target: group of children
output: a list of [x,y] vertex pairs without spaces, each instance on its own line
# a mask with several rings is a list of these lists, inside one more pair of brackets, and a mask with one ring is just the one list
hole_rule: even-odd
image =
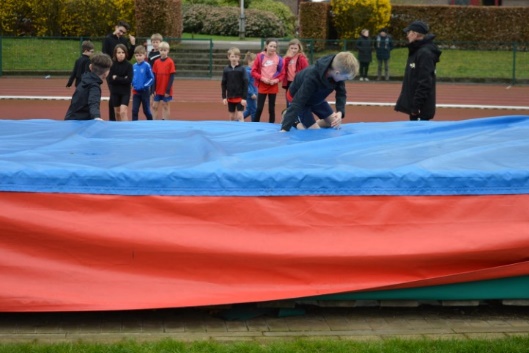
[[[275,105],[280,82],[286,93],[296,74],[309,66],[308,60],[303,51],[303,47],[299,39],[293,39],[289,42],[287,54],[283,58],[277,53],[278,41],[274,39],[268,39],[262,52],[258,54],[248,52],[245,57],[246,69],[244,70],[239,61],[241,56],[240,49],[233,47],[228,50],[229,65],[224,68],[221,84],[223,103],[228,105],[229,119],[233,121],[242,121],[250,116],[252,122],[259,122],[263,111],[267,97],[268,99],[269,123],[275,123]],[[290,104],[287,98],[287,106]]]
[[170,115],[170,108],[169,103],[172,99],[172,89],[174,77],[176,70],[174,62],[168,55],[170,47],[160,34],[153,34],[151,38],[152,49],[148,54],[144,45],[134,47],[134,56],[137,62],[133,65],[128,60],[128,48],[123,44],[118,44],[114,47],[112,59],[108,54],[98,53],[94,54],[94,45],[89,41],[82,42],[82,55],[76,62],[72,73],[66,86],[70,88],[74,80],[76,88],[64,120],[80,120],[101,119],[100,109],[101,91],[101,85],[106,78],[110,92],[110,101],[114,108],[116,120],[121,121],[128,121],[128,107],[132,92],[132,120],[137,121],[140,107],[141,105],[147,120],[152,120],[157,117],[161,106],[161,115],[163,120],[168,119]]
[[[284,89],[287,108],[282,114],[281,131],[288,131],[293,127],[300,129],[315,129],[323,127],[339,127],[345,114],[346,91],[344,81],[353,79],[359,70],[359,63],[351,52],[344,52],[320,58],[314,65],[309,66],[300,41],[295,38],[288,43],[288,50],[284,58],[277,53],[278,41],[274,39],[268,39],[264,49],[260,54],[247,53],[245,57],[247,68],[240,64],[240,50],[234,47],[228,50],[229,63],[223,71],[221,83],[223,104],[228,105],[229,119],[233,121],[242,121],[250,115],[252,122],[259,122],[267,97],[268,99],[269,123],[275,123],[275,104],[280,82]],[[101,119],[99,107],[101,96],[101,85],[106,78],[110,88],[111,96],[110,100],[114,106],[117,120],[127,120],[127,107],[130,100],[131,86],[133,101],[132,120],[138,120],[139,106],[143,105],[143,111],[149,121],[154,118],[150,111],[150,97],[154,96],[152,105],[155,115],[161,102],[163,119],[169,117],[169,103],[172,99],[172,88],[175,71],[174,62],[168,57],[169,46],[158,33],[151,37],[153,48],[146,60],[146,46],[138,46],[133,50],[136,62],[133,66],[127,59],[127,47],[121,43],[115,46],[112,60],[108,55],[101,53],[93,54],[93,44],[83,43],[83,55],[77,61],[67,86],[75,79],[76,89],[65,118],[67,120],[78,120]],[[336,92],[336,112],[332,109],[326,99],[332,92]],[[81,71],[86,71],[87,57],[91,56],[88,71],[81,75]]]

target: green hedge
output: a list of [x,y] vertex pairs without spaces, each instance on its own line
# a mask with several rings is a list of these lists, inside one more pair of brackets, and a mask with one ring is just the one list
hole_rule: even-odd
[[[444,5],[392,5],[392,12],[389,27],[389,31],[395,40],[406,40],[403,30],[409,23],[415,20],[422,20],[428,23],[437,40],[447,42],[451,41],[484,42],[503,42],[510,46],[513,42],[524,43],[529,43],[529,27],[526,22],[529,17],[529,7],[456,6]],[[301,38],[326,39],[337,39],[337,34],[332,25],[330,14],[332,10],[330,3],[321,3],[303,2],[300,6],[300,34]],[[525,47],[520,47],[519,50],[529,50]]]
[[[183,17],[183,24],[184,32],[188,33],[192,33],[227,36],[239,36],[239,27],[240,9],[233,7],[220,7],[205,5],[186,5]],[[245,36],[265,38],[270,37],[284,37],[286,34],[285,27],[280,19],[272,12],[250,9],[245,11]]]

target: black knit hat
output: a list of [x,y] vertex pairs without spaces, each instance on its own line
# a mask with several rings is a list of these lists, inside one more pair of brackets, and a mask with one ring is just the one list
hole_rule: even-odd
[[425,23],[421,21],[413,21],[412,23],[407,26],[404,30],[405,33],[412,31],[423,34],[427,34],[429,30],[428,25]]

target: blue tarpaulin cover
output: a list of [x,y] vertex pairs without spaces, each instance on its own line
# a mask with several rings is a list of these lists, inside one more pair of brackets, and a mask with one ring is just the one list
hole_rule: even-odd
[[0,121],[0,191],[136,195],[236,196],[337,195],[436,195],[525,194],[529,192],[529,116],[506,116],[453,122],[345,123],[340,130],[330,129],[281,133],[276,124],[208,121],[199,122],[177,121],[145,121],[126,123],[115,123],[100,121],[58,121],[46,120]]

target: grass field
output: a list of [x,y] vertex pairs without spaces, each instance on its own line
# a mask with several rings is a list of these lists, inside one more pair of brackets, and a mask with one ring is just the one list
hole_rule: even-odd
[[[464,80],[477,82],[496,81],[529,83],[529,51],[515,51],[511,49],[499,50],[463,50],[439,43],[444,48],[437,69],[437,75],[440,80]],[[3,73],[18,72],[16,73],[33,72],[58,71],[67,72],[71,70],[75,61],[79,57],[81,39],[77,38],[58,39],[23,37],[18,38],[5,38],[1,39],[2,49],[1,62]],[[402,77],[407,55],[407,47],[393,49],[390,64],[390,72],[392,76]],[[186,34],[183,38],[183,44],[190,39],[238,40],[236,37],[215,37]],[[96,50],[101,50],[103,38],[92,38],[96,46]],[[374,75],[376,71],[376,60],[370,65],[370,75]],[[327,52],[314,53],[314,60]],[[257,38],[250,38],[246,40],[261,40]]]
[[200,342],[186,343],[169,340],[150,342],[125,341],[118,343],[109,344],[80,342],[72,343],[42,344],[42,343],[0,344],[0,353],[115,353],[316,353],[412,353],[416,352],[443,353],[525,353],[529,344],[529,337],[512,337],[503,339],[489,340],[428,340],[424,339],[416,340],[391,339],[382,341],[366,342],[331,340],[302,340],[267,343],[251,342],[220,343],[214,342]]

